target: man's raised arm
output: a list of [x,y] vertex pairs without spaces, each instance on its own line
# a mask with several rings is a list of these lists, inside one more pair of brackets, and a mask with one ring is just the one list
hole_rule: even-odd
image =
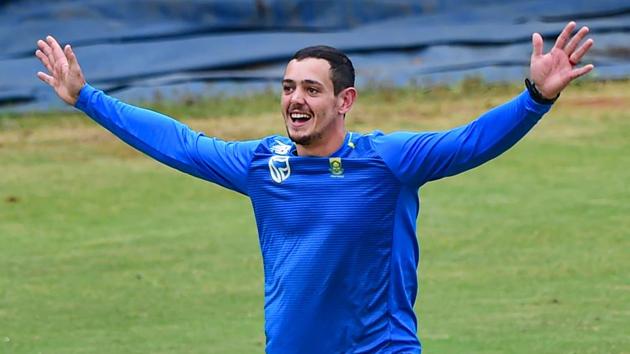
[[159,161],[184,172],[216,183],[247,195],[246,186],[248,167],[254,151],[258,145],[258,141],[238,142],[225,142],[221,140],[207,137],[192,130],[180,122],[158,113],[126,104],[103,93],[87,84],[75,54],[69,44],[62,48],[52,36],[47,36],[46,40],[38,40],[36,55],[49,73],[38,72],[37,76],[53,88],[58,96],[65,102],[80,109],[97,122],[127,143]]
[[426,182],[457,174],[477,166],[499,155],[511,147],[527,133],[548,110],[564,88],[573,80],[590,72],[593,68],[592,63],[578,68],[577,64],[593,45],[593,39],[588,39],[580,45],[588,32],[588,27],[582,27],[575,35],[571,36],[576,26],[575,22],[569,22],[559,36],[552,49],[543,55],[543,40],[539,33],[534,33],[532,37],[533,48],[530,66],[530,77],[532,81],[526,80],[527,90],[511,101],[491,110],[469,124],[445,132],[417,133],[400,132],[382,136],[377,139],[377,148],[392,170],[396,172],[401,180],[419,186]]

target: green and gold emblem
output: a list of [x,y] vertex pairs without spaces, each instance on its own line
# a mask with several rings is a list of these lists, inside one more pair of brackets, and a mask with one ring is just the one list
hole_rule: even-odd
[[342,176],[344,171],[342,165],[341,158],[337,157],[331,157],[333,158],[329,158],[329,166],[330,166],[329,170],[332,176]]

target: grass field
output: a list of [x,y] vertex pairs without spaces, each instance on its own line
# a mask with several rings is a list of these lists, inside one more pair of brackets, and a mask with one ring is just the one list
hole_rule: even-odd
[[[0,353],[260,353],[264,351],[262,265],[251,207],[246,198],[162,166],[129,149],[91,121],[76,114],[0,117]],[[418,229],[422,255],[419,273],[420,295],[415,308],[419,318],[419,334],[427,353],[630,353],[630,81],[611,83],[584,83],[570,88],[528,137],[505,155],[473,171],[427,185],[421,190],[422,208]],[[362,94],[347,122],[352,130],[437,130],[461,124],[521,91],[519,86],[483,86],[471,82],[455,87],[430,90],[376,90]],[[271,94],[246,99],[206,100],[177,105],[163,103],[156,108],[174,115],[207,134],[230,138],[252,138],[283,131],[277,98]]]

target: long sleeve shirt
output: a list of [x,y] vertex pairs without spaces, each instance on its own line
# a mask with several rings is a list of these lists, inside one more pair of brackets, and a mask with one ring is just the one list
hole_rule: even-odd
[[421,353],[416,318],[413,309],[417,291],[417,268],[420,256],[416,236],[416,221],[419,211],[418,191],[422,184],[471,169],[497,156],[511,147],[529,131],[550,107],[534,101],[526,91],[468,124],[444,132],[347,133],[343,145],[329,157],[305,157],[297,155],[295,143],[283,136],[271,136],[251,141],[229,142],[206,136],[164,115],[123,103],[87,85],[81,91],[76,106],[127,143],[155,159],[184,172],[250,196],[256,220],[264,266],[266,352],[274,353]]

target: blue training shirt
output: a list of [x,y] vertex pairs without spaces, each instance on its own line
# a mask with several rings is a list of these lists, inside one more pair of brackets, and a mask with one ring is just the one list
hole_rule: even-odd
[[421,346],[416,334],[417,325],[413,307],[416,298],[419,251],[416,239],[416,221],[419,210],[418,188],[426,182],[457,174],[486,162],[508,149],[529,131],[551,106],[536,103],[526,91],[507,103],[488,112],[469,124],[445,132],[347,133],[343,145],[329,157],[297,157],[295,145],[287,137],[273,136],[254,141],[228,142],[205,136],[164,115],[123,103],[85,84],[75,106],[133,147],[174,168],[249,196],[254,209],[264,266],[266,352],[271,353],[421,353]]

